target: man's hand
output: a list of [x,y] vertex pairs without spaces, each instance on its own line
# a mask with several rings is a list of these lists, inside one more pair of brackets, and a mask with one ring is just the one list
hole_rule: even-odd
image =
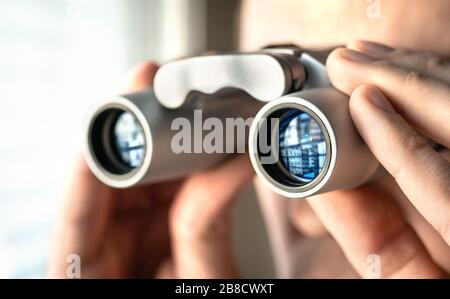
[[[431,253],[434,247],[444,244],[448,256],[450,247],[450,167],[448,149],[436,152],[423,138],[428,138],[446,147],[450,148],[450,63],[428,54],[420,54],[368,42],[358,42],[332,52],[327,62],[327,68],[333,85],[350,96],[350,109],[352,118],[360,134],[376,157],[396,182],[389,177],[353,190],[332,192],[312,197],[307,200],[323,224],[339,244],[349,260],[360,275],[365,276],[367,268],[367,257],[372,254],[379,255],[381,263],[381,277],[441,277],[447,275]],[[440,239],[428,248],[424,246],[423,238],[419,238],[417,227],[410,222],[405,207],[418,211],[423,219],[428,222]],[[405,198],[411,205],[405,204]]]
[[[196,173],[182,180],[142,186],[126,189],[113,189],[101,183],[89,170],[83,159],[79,160],[77,169],[73,173],[72,185],[68,195],[67,205],[59,226],[55,249],[51,256],[50,277],[66,277],[67,264],[66,259],[70,254],[79,254],[81,261],[81,277],[111,277],[118,278],[122,277],[233,278],[238,276],[232,253],[231,243],[230,210],[236,194],[252,180],[253,172],[248,157],[242,156],[226,162],[213,169]],[[158,66],[147,62],[133,70],[129,76],[124,92],[134,92],[151,87]]]

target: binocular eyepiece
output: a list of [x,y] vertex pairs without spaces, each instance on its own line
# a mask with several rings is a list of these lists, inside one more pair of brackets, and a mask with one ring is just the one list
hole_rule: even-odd
[[251,129],[249,139],[249,151],[252,164],[257,174],[270,189],[277,193],[290,198],[301,198],[334,190],[352,188],[362,184],[373,178],[379,167],[379,164],[358,134],[351,120],[348,104],[348,97],[330,86],[294,93],[280,98],[265,105],[257,114]]
[[257,174],[269,188],[282,195],[293,198],[300,198],[337,189],[351,188],[362,184],[373,178],[380,166],[358,134],[350,118],[347,96],[332,87],[328,79],[324,63],[328,52],[303,51],[297,48],[274,48],[255,53],[195,57],[164,64],[157,72],[152,90],[110,98],[96,107],[90,115],[86,130],[87,142],[86,160],[94,174],[107,185],[120,188],[170,179],[213,166],[236,152],[242,152],[247,141],[252,164]]

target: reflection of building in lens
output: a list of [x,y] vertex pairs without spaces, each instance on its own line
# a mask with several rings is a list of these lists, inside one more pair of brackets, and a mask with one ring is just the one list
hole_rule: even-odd
[[142,129],[136,118],[131,114],[127,112],[123,112],[119,117],[114,128],[115,143],[119,154],[121,158],[126,165],[132,168],[135,168],[141,165],[144,157],[144,151],[145,141]]
[[288,111],[281,119],[279,134],[279,141],[280,155],[282,162],[287,170],[303,182],[310,182],[318,176],[324,165],[326,157],[326,142],[322,131],[316,121],[310,115],[305,112],[293,109]]

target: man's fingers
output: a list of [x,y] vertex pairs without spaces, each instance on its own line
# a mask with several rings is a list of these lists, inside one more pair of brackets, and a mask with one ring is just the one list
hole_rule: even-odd
[[64,203],[62,217],[55,233],[57,242],[52,254],[52,258],[49,268],[49,277],[65,277],[65,270],[67,266],[66,258],[71,254],[75,253],[79,255],[83,262],[90,261],[95,255],[102,245],[104,234],[108,220],[112,211],[111,193],[111,189],[101,183],[90,171],[87,165],[81,156],[77,162],[72,173],[73,178],[67,190],[67,199]]
[[356,40],[358,41],[354,41],[347,44],[347,48],[350,49],[361,52],[363,52],[374,57],[386,57],[394,52],[397,49],[390,47],[390,46],[377,43],[368,41]]
[[368,85],[357,88],[352,94],[350,101],[350,112],[357,129],[378,160],[395,179],[402,190],[418,210],[440,233],[450,246],[450,163],[428,145],[394,110],[386,98],[376,87]]
[[450,61],[428,53],[418,53],[410,50],[393,48],[382,44],[366,41],[356,41],[348,44],[346,48],[367,54],[375,58],[388,60],[391,63],[397,66],[414,70],[423,74],[445,82],[450,83]]
[[397,66],[388,60],[375,58],[366,54],[343,48],[334,51],[328,58],[327,67],[333,85],[342,91],[350,95],[356,87],[365,84],[373,84],[379,87],[382,91],[391,101],[396,110],[403,115],[408,122],[434,140],[450,148],[450,127],[448,123],[450,116],[450,84],[434,79],[415,70]]
[[229,278],[236,277],[238,273],[232,252],[230,214],[233,201],[237,193],[252,181],[253,171],[248,156],[241,156],[225,163],[214,169],[201,172],[189,177],[184,183],[176,197],[170,213],[170,226],[172,241],[172,251],[175,267],[175,272],[178,277],[203,278]]
[[[58,227],[59,231],[57,233],[58,243],[53,255],[49,271],[49,275],[56,277],[60,277],[65,275],[66,259],[69,254],[76,253],[80,255],[83,262],[87,264],[99,251],[105,240],[105,232],[116,209],[117,197],[122,193],[105,185],[96,178],[89,169],[83,158],[80,158],[73,172],[73,177],[68,192],[61,223]],[[147,62],[136,67],[128,74],[121,92],[134,92],[150,87],[157,69],[157,65],[153,63]]]
[[444,274],[441,269],[434,263],[416,234],[403,218],[402,213],[392,198],[385,194],[377,184],[371,184],[353,190],[332,192],[310,197],[308,201],[326,228],[339,244],[349,260],[361,276],[370,278],[385,277],[399,278],[440,277]]
[[130,93],[137,92],[143,90],[152,86],[155,74],[158,69],[158,65],[152,62],[146,62],[136,66],[129,71],[126,75],[123,83],[119,90],[121,92],[126,93]]
[[327,232],[325,228],[313,210],[308,202],[303,200],[299,200],[297,201],[291,201],[289,204],[289,217],[292,223],[298,231],[304,235],[311,237],[319,237],[325,235]]
[[155,273],[155,278],[160,279],[172,279],[176,278],[174,270],[174,266],[173,261],[169,258],[165,258],[167,259],[163,260],[157,269]]

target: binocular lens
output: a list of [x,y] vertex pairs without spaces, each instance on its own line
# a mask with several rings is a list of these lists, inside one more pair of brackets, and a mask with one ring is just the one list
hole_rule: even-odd
[[139,167],[142,163],[144,158],[145,142],[144,134],[142,128],[135,117],[130,112],[124,112],[118,117],[114,127],[114,141],[117,152],[124,163],[131,168]]
[[304,198],[316,194],[342,189],[354,188],[385,172],[360,137],[352,121],[349,110],[347,95],[331,87],[320,88],[302,91],[285,96],[266,104],[257,114],[254,119],[250,130],[249,149],[251,162],[258,176],[266,186],[276,193],[289,198]]
[[325,164],[327,151],[326,141],[323,133],[317,122],[307,113],[303,111],[295,109],[289,109],[280,117],[279,138],[280,162],[287,172],[296,179],[303,183],[308,183],[317,178]]
[[98,112],[91,123],[88,138],[88,142],[92,156],[103,172],[110,176],[119,175],[117,176],[127,175],[131,173],[142,165],[144,161],[146,149],[146,140],[143,128],[134,114],[125,109],[113,106],[109,107],[107,106]]

